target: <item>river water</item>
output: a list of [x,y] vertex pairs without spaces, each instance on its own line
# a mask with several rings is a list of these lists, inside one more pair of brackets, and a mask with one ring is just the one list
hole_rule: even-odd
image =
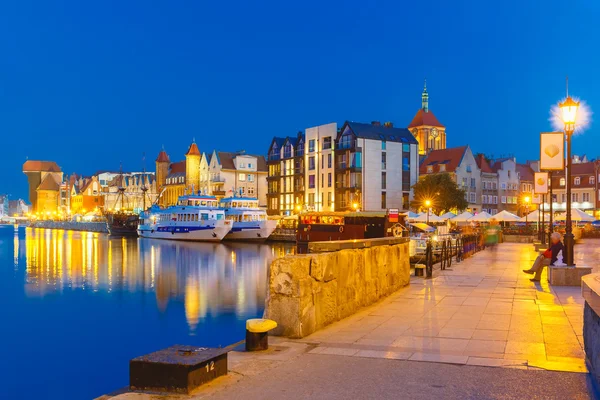
[[141,239],[111,238],[104,234],[5,226],[0,226],[0,296],[2,301],[1,314],[0,345],[2,385],[0,397],[14,399],[90,399],[128,385],[128,361],[132,358],[176,344],[207,346],[225,346],[243,339],[246,319],[262,315],[267,287],[266,271],[269,262],[275,257],[294,252],[293,244],[210,243],[195,243]]

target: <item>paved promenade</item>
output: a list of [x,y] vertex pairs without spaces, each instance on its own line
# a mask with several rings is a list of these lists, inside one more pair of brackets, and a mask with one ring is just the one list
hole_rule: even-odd
[[[485,250],[445,271],[437,271],[431,281],[413,277],[410,286],[400,290],[383,301],[308,337],[304,341],[318,345],[309,353],[349,356],[516,368],[540,368],[559,371],[585,372],[582,331],[584,301],[578,287],[548,287],[545,270],[541,282],[533,284],[522,270],[529,268],[537,255],[530,244],[501,244],[492,249]],[[597,266],[600,255],[600,249],[596,249],[600,241],[589,240],[576,246],[577,262]]]
[[[520,399],[525,398],[562,399],[592,399],[582,346],[583,300],[578,287],[549,287],[544,272],[541,282],[533,284],[522,270],[530,267],[536,255],[531,244],[503,244],[483,251],[445,271],[435,271],[433,279],[412,278],[410,286],[402,289],[380,302],[299,341],[271,337],[272,348],[267,352],[247,353],[230,353],[230,375],[207,385],[192,396],[182,397],[196,399],[263,399],[280,398],[292,399],[403,398],[417,399],[440,398],[451,399],[480,398]],[[576,263],[600,266],[600,240],[588,240],[576,246]],[[126,394],[118,399],[155,399],[172,397]]]

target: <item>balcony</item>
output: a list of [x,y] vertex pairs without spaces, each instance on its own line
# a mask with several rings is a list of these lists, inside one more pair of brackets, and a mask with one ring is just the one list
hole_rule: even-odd
[[336,189],[343,190],[349,190],[351,191],[360,190],[362,189],[362,185],[360,183],[350,184],[346,184],[339,182],[337,182],[336,185]]
[[210,179],[210,182],[216,185],[220,184],[224,184],[225,183],[225,179],[220,177],[221,176],[215,176]]
[[294,192],[304,192],[304,186],[294,186]]
[[304,168],[294,168],[294,174],[304,174],[305,171]]
[[213,195],[216,196],[225,196],[226,194],[227,193],[223,190],[213,190]]

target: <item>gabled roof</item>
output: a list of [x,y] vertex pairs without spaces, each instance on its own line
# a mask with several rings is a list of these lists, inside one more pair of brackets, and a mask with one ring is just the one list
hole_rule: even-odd
[[493,173],[493,171],[490,165],[487,160],[483,154],[478,154],[475,158],[478,166],[482,173]]
[[51,174],[48,174],[42,181],[38,187],[37,186],[37,190],[59,191],[60,187],[60,185],[54,178]]
[[94,181],[98,182],[96,180],[92,178],[87,180],[86,181],[81,189],[81,192],[85,192]]
[[23,172],[61,172],[60,168],[55,162],[51,161],[47,161],[27,160],[23,165]]
[[192,142],[192,143],[188,149],[187,153],[185,155],[187,156],[192,155],[196,156],[200,156],[201,154],[195,142]]
[[361,138],[375,140],[380,140],[413,144],[418,144],[418,142],[408,129],[382,125],[375,125],[371,124],[346,121],[343,128],[340,130],[340,134],[345,130],[344,127],[347,126],[351,129],[355,136]]
[[183,161],[175,162],[170,164],[170,169],[169,174],[180,173],[186,173],[186,162],[185,160]]
[[217,157],[222,169],[229,170],[236,170],[237,168],[233,159],[237,156],[244,156],[255,157],[257,160],[257,172],[264,172],[268,171],[268,169],[265,157],[261,155],[244,154],[240,154],[228,152],[217,152]]
[[[420,174],[428,174],[427,169],[428,166],[434,166],[443,164],[445,165],[444,172],[454,172],[461,162],[469,146],[462,146],[460,147],[450,148],[439,150],[435,150],[431,152],[427,156],[422,162],[420,166]],[[434,168],[434,171],[428,173],[436,173],[440,172],[439,169]]]
[[497,172],[498,170],[502,169],[502,165],[505,161],[509,161],[510,160],[515,161],[514,158],[510,157],[503,157],[505,158],[500,158],[495,160],[495,162],[491,165],[493,172]]
[[233,159],[236,155],[234,153],[226,152],[217,152],[219,164],[220,164],[222,169],[224,169],[235,170],[236,168]]
[[156,162],[162,162],[169,163],[170,161],[170,160],[167,154],[164,150],[161,150],[158,155]]
[[437,119],[434,114],[430,111],[426,112],[422,109],[419,109],[411,122],[408,126],[408,128],[421,126],[425,126],[444,127]]
[[519,175],[520,182],[521,181],[529,181],[533,182],[534,178],[534,172],[529,165],[525,164],[516,164],[516,170]]

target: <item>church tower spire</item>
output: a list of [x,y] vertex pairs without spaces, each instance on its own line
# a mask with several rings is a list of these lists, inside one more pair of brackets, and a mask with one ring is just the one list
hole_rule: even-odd
[[424,84],[424,88],[422,94],[422,107],[423,111],[427,113],[428,111],[428,94],[426,84],[426,80],[425,78]]

